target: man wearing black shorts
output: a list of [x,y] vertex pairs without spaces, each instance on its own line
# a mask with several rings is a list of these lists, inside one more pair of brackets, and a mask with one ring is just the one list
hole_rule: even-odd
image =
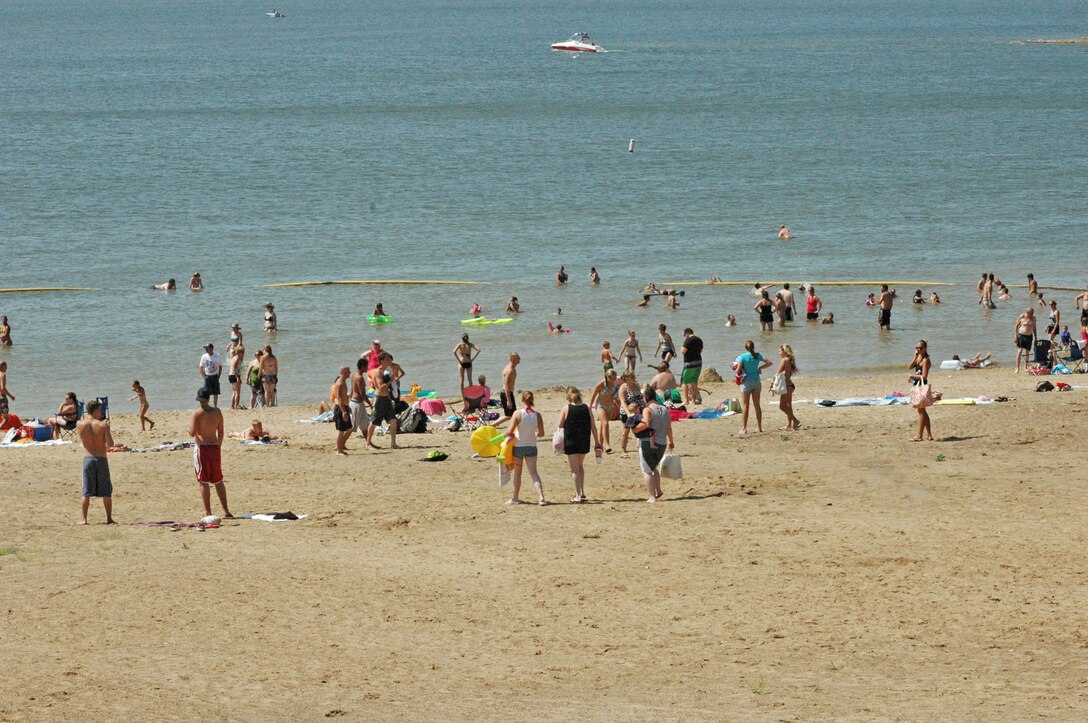
[[350,367],[342,366],[338,376],[330,388],[330,403],[333,407],[333,421],[337,434],[335,446],[335,452],[339,455],[347,455],[346,444],[351,435],[353,428],[347,390],[347,380],[350,375]]
[[391,357],[387,352],[382,352],[379,356],[379,366],[368,373],[371,388],[375,391],[374,407],[372,419],[367,431],[367,444],[370,448],[379,449],[373,442],[373,436],[378,426],[384,423],[389,423],[391,439],[390,449],[400,448],[396,443],[397,427],[397,419],[394,405],[393,390],[394,376]]
[[500,400],[502,405],[504,417],[497,421],[498,425],[510,420],[516,410],[515,388],[517,373],[516,369],[521,360],[520,356],[515,352],[511,352],[509,356],[509,362],[504,369],[502,375],[502,382],[503,386],[500,395]]
[[894,304],[894,296],[889,290],[887,284],[882,284],[880,288],[881,292],[879,298],[879,328],[890,330],[890,322],[892,305]]

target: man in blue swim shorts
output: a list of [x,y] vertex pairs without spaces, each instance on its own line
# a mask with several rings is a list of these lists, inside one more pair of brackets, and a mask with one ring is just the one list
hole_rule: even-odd
[[108,450],[113,444],[108,421],[103,419],[101,405],[98,400],[89,400],[85,406],[85,418],[78,422],[76,427],[82,444],[87,454],[83,461],[83,480],[82,515],[78,525],[88,525],[88,512],[91,497],[102,497],[107,518],[106,524],[115,524],[112,515],[112,485],[107,457]]

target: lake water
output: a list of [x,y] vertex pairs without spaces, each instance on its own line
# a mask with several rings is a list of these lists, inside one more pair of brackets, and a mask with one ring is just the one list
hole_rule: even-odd
[[[928,337],[936,359],[991,349],[1010,359],[1012,323],[1025,297],[991,312],[975,305],[974,282],[983,270],[1018,284],[1030,270],[1045,284],[1084,287],[1088,214],[1088,46],[1021,44],[1024,38],[1077,36],[1088,28],[1085,3],[1005,2],[740,2],[478,3],[461,1],[279,3],[287,18],[274,20],[255,2],[5,2],[0,91],[0,287],[87,286],[98,292],[0,295],[0,313],[11,317],[16,345],[3,351],[19,414],[51,413],[69,388],[82,397],[109,394],[119,411],[132,379],[140,378],[156,408],[190,407],[203,343],[225,346],[231,321],[241,322],[251,352],[260,340],[262,304],[275,302],[282,331],[271,340],[281,360],[281,403],[317,402],[341,364],[352,362],[376,333],[420,384],[456,394],[453,349],[473,301],[493,317],[516,294],[526,312],[512,325],[469,332],[484,351],[476,367],[496,381],[508,350],[521,351],[524,386],[595,383],[599,342],[635,328],[650,352],[661,320],[676,334],[691,325],[707,340],[706,365],[724,368],[750,337],[765,351],[789,341],[807,373],[851,373],[904,367],[917,337]],[[803,325],[760,337],[747,287],[690,287],[679,311],[633,308],[643,284],[706,280],[712,275],[747,281],[948,281],[942,307],[913,307],[903,286],[891,333],[880,334],[863,298],[875,288],[820,288],[839,325]],[[486,281],[479,287],[360,286],[263,288],[264,284],[323,279],[437,279]],[[550,52],[548,44],[583,29],[612,52],[590,56]],[[146,287],[174,276],[181,286],[198,269],[207,281],[204,293],[153,293]],[[362,318],[380,300],[397,321],[375,332]],[[569,288],[556,289],[551,279],[560,263],[573,274]],[[561,320],[575,331],[559,338],[546,332],[546,322]],[[1076,329],[1071,292],[1059,293],[1059,304]],[[779,223],[792,227],[795,242],[774,241]],[[599,289],[586,282],[591,264],[605,277]],[[739,317],[738,329],[723,328],[726,313]]]

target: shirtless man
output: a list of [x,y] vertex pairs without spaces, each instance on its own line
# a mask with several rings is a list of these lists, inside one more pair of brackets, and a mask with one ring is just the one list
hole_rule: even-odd
[[6,361],[0,361],[0,415],[5,415],[9,414],[9,406],[8,399],[14,401],[15,397],[8,388],[7,383],[7,375],[8,365]]
[[10,334],[10,325],[7,315],[4,316],[0,316],[0,346],[11,346],[12,342]]
[[200,489],[205,515],[211,515],[209,486],[214,485],[226,518],[234,517],[229,510],[226,490],[223,480],[221,457],[221,448],[224,436],[224,419],[221,411],[209,404],[210,395],[206,388],[202,388],[197,392],[196,399],[200,408],[194,411],[191,418],[188,431],[196,443],[194,457],[196,476]]
[[100,401],[96,399],[87,402],[85,406],[85,418],[77,423],[77,430],[82,444],[87,454],[83,461],[82,515],[78,525],[88,525],[88,512],[91,497],[102,497],[107,519],[105,524],[115,524],[112,515],[112,485],[107,457],[108,449],[114,445],[108,421],[103,419]]
[[888,290],[888,284],[882,284],[880,288],[880,295],[878,299],[879,311],[878,327],[881,329],[891,330],[890,326],[891,312],[894,301],[894,294]]
[[519,353],[511,352],[509,356],[509,362],[505,367],[502,373],[502,389],[500,393],[500,399],[504,415],[496,424],[499,425],[510,420],[516,410],[517,402],[515,395],[515,387],[517,375],[517,367],[521,360]]
[[373,411],[373,416],[367,431],[367,447],[374,449],[380,449],[373,442],[373,438],[378,426],[385,422],[389,424],[391,435],[391,449],[399,448],[396,443],[397,425],[393,393],[393,386],[395,382],[391,358],[388,352],[382,352],[379,356],[379,366],[368,373],[370,386],[375,390],[375,397]]
[[794,295],[790,288],[790,283],[784,283],[782,289],[776,293],[776,297],[782,300],[783,317],[785,322],[792,322],[796,314],[796,304]]
[[333,407],[333,421],[337,434],[335,444],[335,454],[347,456],[346,444],[353,430],[349,400],[346,383],[351,374],[349,366],[342,366],[337,377],[331,385],[329,402]]
[[782,224],[780,227],[777,238],[780,240],[792,240],[793,238],[792,234],[786,225]]
[[351,390],[349,405],[352,423],[352,431],[357,431],[365,439],[369,425],[369,417],[367,409],[371,404],[367,394],[367,360],[361,358],[356,362],[357,370],[351,375]]
[[1082,325],[1088,324],[1088,287],[1085,291],[1074,298],[1074,306],[1080,310],[1080,319]]
[[568,279],[568,274],[567,274],[563,265],[561,265],[556,275],[556,281],[559,286],[565,285]]
[[202,279],[200,273],[196,272],[192,277],[189,283],[189,291],[201,291],[204,287]]
[[1038,284],[1034,277],[1033,273],[1027,273],[1027,280],[1029,303],[1032,307],[1037,302],[1039,297],[1038,290]]
[[273,353],[270,345],[264,345],[264,354],[262,355],[260,365],[261,381],[264,391],[264,406],[271,407],[277,406],[278,360]]
[[661,393],[664,399],[668,399],[668,394],[671,390],[679,387],[676,377],[671,371],[668,362],[663,362],[656,368],[658,373],[649,381],[649,386]]
[[1034,308],[1030,306],[1017,319],[1014,326],[1014,340],[1017,348],[1016,367],[1014,374],[1019,372],[1021,359],[1023,357],[1025,368],[1029,365],[1037,331]]

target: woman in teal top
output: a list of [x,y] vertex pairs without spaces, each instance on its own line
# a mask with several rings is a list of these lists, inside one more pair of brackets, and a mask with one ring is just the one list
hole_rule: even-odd
[[736,359],[732,368],[743,378],[741,383],[742,399],[742,434],[748,434],[747,430],[750,406],[754,400],[757,427],[757,431],[762,433],[762,414],[760,404],[761,381],[760,374],[762,370],[771,366],[772,362],[755,352],[753,340],[746,340],[745,345],[746,352]]

